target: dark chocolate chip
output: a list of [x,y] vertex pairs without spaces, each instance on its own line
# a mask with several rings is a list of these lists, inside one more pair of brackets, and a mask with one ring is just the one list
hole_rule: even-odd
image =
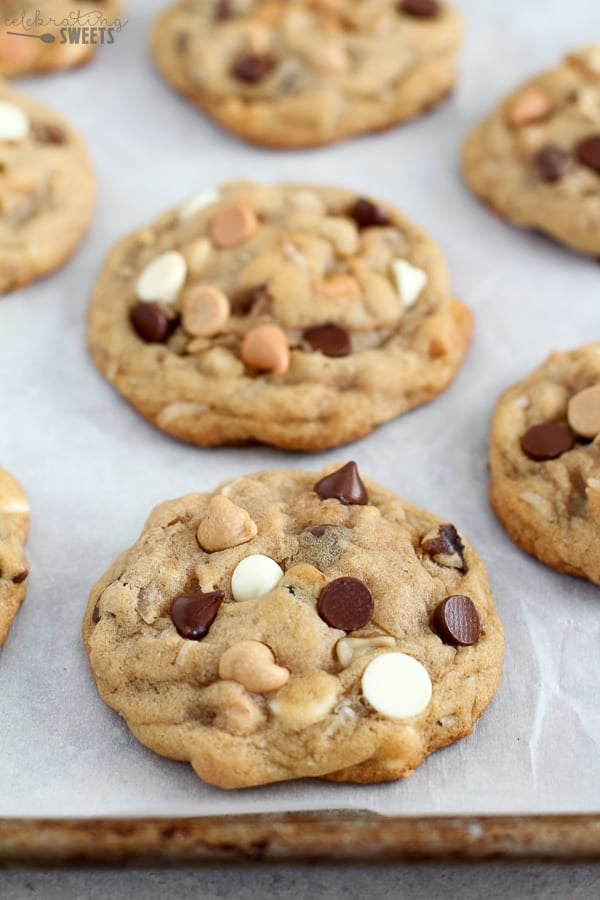
[[177,631],[181,637],[191,640],[201,640],[206,636],[218,612],[224,598],[224,592],[221,590],[206,593],[200,592],[181,595],[174,600],[171,609],[171,617]]
[[534,157],[534,164],[538,175],[541,180],[549,183],[553,183],[562,179],[573,167],[573,160],[571,154],[567,151],[554,145],[547,145]]
[[435,0],[401,0],[398,7],[400,11],[408,15],[419,18],[432,18],[438,15],[440,11],[439,3]]
[[214,10],[214,18],[219,21],[227,20],[235,16],[235,12],[231,0],[217,0]]
[[345,329],[333,323],[329,323],[324,325],[310,328],[304,332],[303,337],[313,350],[320,352],[324,355],[330,357],[344,357],[349,355],[352,351],[351,337]]
[[27,569],[26,569],[16,575],[12,579],[12,583],[16,585],[16,584],[20,584],[24,582],[27,578],[29,573]]
[[323,499],[333,498],[346,505],[367,505],[369,501],[368,492],[360,477],[356,462],[349,462],[340,469],[318,481],[314,486],[314,491]]
[[323,525],[318,525],[308,529],[309,532],[315,537],[319,538],[323,536],[326,532],[329,526]]
[[390,225],[391,221],[385,212],[378,207],[371,201],[365,198],[358,198],[347,214],[352,218],[360,229],[364,229],[372,227],[384,227]]
[[364,627],[370,622],[374,609],[374,603],[372,595],[368,587],[360,580],[350,577],[343,577],[334,580],[327,585],[320,594],[317,607],[319,616],[331,627],[348,632],[355,631]]
[[232,72],[233,76],[239,80],[251,84],[258,84],[265,80],[271,73],[275,67],[276,61],[269,55],[250,54],[237,60],[233,67]]
[[32,132],[36,141],[43,144],[62,145],[66,144],[67,136],[63,128],[54,124],[37,123],[33,125]]
[[478,612],[473,602],[469,597],[461,595],[455,595],[446,598],[437,607],[432,618],[432,626],[444,643],[456,646],[470,646],[476,643],[479,639],[481,631],[481,624]]
[[233,315],[270,315],[272,312],[272,298],[266,286],[263,285],[240,291],[239,291],[230,298],[231,307]]
[[467,566],[464,557],[465,546],[456,528],[451,524],[442,524],[434,534],[426,535],[421,544],[423,551],[432,559],[440,565],[456,569],[464,575],[467,571]]
[[132,309],[130,315],[130,321],[138,335],[147,343],[165,343],[171,334],[172,322],[159,304],[147,302],[138,302]]
[[576,155],[579,162],[591,169],[600,175],[600,135],[596,134],[588,137],[578,143],[576,147]]
[[92,614],[92,620],[93,624],[98,624],[100,620],[101,616],[100,609],[100,603],[101,597],[98,597],[95,603]]
[[571,450],[575,442],[575,436],[566,425],[552,422],[532,426],[521,438],[521,446],[524,453],[531,459],[535,461],[544,461],[557,458],[567,451]]

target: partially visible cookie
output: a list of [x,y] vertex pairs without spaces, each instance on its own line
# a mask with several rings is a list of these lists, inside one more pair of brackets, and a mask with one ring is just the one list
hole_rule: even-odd
[[0,294],[13,290],[58,268],[72,255],[88,228],[92,215],[95,193],[95,181],[85,146],[76,132],[57,114],[0,82]]
[[[0,16],[0,77],[13,77],[38,74],[73,68],[87,63],[95,54],[100,44],[114,41],[116,31],[114,27],[121,5],[113,0],[51,0],[42,4],[35,0],[3,0]],[[82,39],[82,29],[86,29],[87,42]]]
[[472,332],[471,313],[452,296],[448,273],[438,248],[426,235],[391,207],[341,190],[292,185],[261,186],[242,181],[199,196],[118,243],[109,256],[94,293],[89,316],[89,345],[95,362],[104,375],[148,421],[178,438],[203,446],[259,441],[290,449],[317,450],[351,441],[371,432],[377,425],[435,397],[449,385],[463,360]]
[[580,252],[600,258],[600,43],[568,56],[558,68],[535,77],[506,98],[492,114],[473,130],[465,143],[462,160],[464,176],[471,189],[500,215],[518,225],[543,231],[557,240]]
[[17,481],[5,470],[0,467],[0,646],[4,643],[13,620],[25,598],[27,580],[29,572],[24,550],[29,528],[30,508],[26,496]]
[[443,0],[292,0],[179,0],[158,18],[153,34],[153,56],[164,77],[218,123],[248,141],[281,149],[318,146],[362,133],[384,129],[416,116],[441,101],[452,88],[456,77],[456,61],[462,37],[462,17]]
[[125,718],[136,738],[160,755],[190,763],[201,779],[224,788],[238,788],[309,776],[344,782],[373,783],[407,777],[429,754],[469,734],[496,691],[501,672],[503,633],[481,559],[454,526],[399,499],[395,494],[362,477],[354,462],[318,472],[272,471],[237,478],[209,494],[194,494],[161,504],[152,513],[134,547],[122,554],[91,592],[82,631],[93,675],[103,700]]
[[501,397],[494,416],[490,440],[491,502],[497,514],[517,544],[553,568],[600,584],[600,547],[597,540],[600,530],[600,342],[567,352],[554,353],[525,380],[511,388]]

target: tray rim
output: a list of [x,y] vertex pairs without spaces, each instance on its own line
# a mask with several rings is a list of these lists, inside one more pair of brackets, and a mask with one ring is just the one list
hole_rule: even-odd
[[295,863],[372,864],[422,862],[600,862],[600,814],[406,817],[388,817],[363,810],[174,818],[0,819],[0,867],[39,867],[66,868],[99,866],[184,867],[249,863],[256,865]]

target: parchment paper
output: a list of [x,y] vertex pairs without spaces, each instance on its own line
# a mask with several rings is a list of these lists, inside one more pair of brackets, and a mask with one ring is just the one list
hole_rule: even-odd
[[[368,809],[389,814],[521,813],[600,810],[600,705],[599,701],[600,591],[592,585],[559,575],[526,556],[512,544],[488,506],[486,460],[489,419],[500,391],[537,365],[552,348],[567,348],[599,337],[599,265],[498,221],[467,193],[458,175],[457,150],[465,132],[503,92],[530,72],[554,64],[564,50],[600,38],[598,0],[531,0],[526,4],[493,0],[461,0],[470,25],[460,87],[449,103],[422,120],[395,131],[319,151],[284,155],[249,148],[212,127],[166,87],[154,72],[145,46],[148,23],[164,2],[129,0],[129,24],[114,46],[106,47],[95,64],[80,71],[22,83],[23,88],[64,112],[89,140],[99,177],[99,205],[91,234],[78,255],[58,274],[0,302],[0,459],[25,485],[33,507],[29,596],[0,655],[0,816],[192,815],[332,808]],[[431,757],[410,780],[385,786],[355,787],[304,782],[229,794],[203,785],[186,765],[162,760],[135,742],[122,721],[99,701],[80,640],[80,624],[89,588],[120,551],[135,540],[152,505],[164,499],[211,488],[223,478],[273,466],[317,468],[327,462],[349,459],[408,499],[454,521],[473,540],[486,563],[506,632],[505,671],[499,694],[471,737]],[[204,451],[175,442],[142,422],[98,375],[86,354],[84,320],[90,289],[106,250],[116,238],[198,191],[240,175],[265,180],[289,179],[342,184],[395,202],[439,241],[451,266],[456,293],[477,312],[476,340],[457,382],[446,395],[349,448],[313,456],[285,454],[264,448]]]

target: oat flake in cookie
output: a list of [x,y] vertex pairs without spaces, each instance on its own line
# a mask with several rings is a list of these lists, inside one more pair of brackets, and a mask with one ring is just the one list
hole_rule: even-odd
[[572,248],[595,257],[600,257],[600,43],[569,55],[558,68],[535,77],[506,98],[495,111],[471,132],[463,150],[463,172],[469,187],[501,216],[521,226],[540,230]]
[[156,23],[153,36],[153,56],[164,77],[218,123],[248,141],[282,149],[323,145],[362,133],[384,129],[414,117],[441,101],[455,84],[456,60],[462,37],[462,17],[443,0],[269,0],[180,0],[164,12]]
[[152,513],[134,547],[122,554],[91,592],[82,631],[96,685],[104,701],[123,716],[136,738],[160,755],[189,762],[204,781],[225,788],[240,788],[309,776],[356,783],[390,781],[410,775],[430,753],[469,734],[496,692],[501,670],[503,634],[481,559],[454,526],[414,507],[363,476],[352,462],[317,472],[269,471],[228,481],[211,494],[194,494],[161,504]]
[[15,479],[5,470],[0,467],[0,647],[5,641],[13,620],[25,598],[29,570],[24,548],[29,528],[30,510],[28,501],[22,489]]
[[16,289],[58,268],[72,255],[88,228],[92,215],[95,192],[95,183],[85,147],[76,132],[54,112],[14,91],[5,83],[0,83],[0,294]]
[[508,390],[499,401],[493,421],[490,443],[491,486],[490,493],[492,505],[511,536],[519,546],[553,568],[600,584],[600,554],[598,548],[600,529],[600,342],[567,352],[554,353],[526,379]]
[[[46,0],[42,3],[37,0],[2,0],[0,11],[0,75],[8,78],[52,72],[77,67],[86,63],[92,58],[102,42],[108,43],[110,39],[107,29],[117,20],[121,5],[111,0]],[[63,26],[96,28],[96,44],[79,40],[63,40]],[[39,36],[23,38],[22,34]],[[40,22],[36,23],[36,15]]]
[[265,187],[244,182],[226,185],[218,192],[202,194],[121,241],[111,252],[95,289],[89,317],[89,346],[98,368],[146,419],[178,438],[201,445],[238,444],[254,440],[290,449],[319,450],[356,439],[408,409],[430,400],[445,389],[458,370],[470,339],[473,324],[468,310],[453,298],[444,259],[430,239],[393,209],[346,191],[289,185]]

